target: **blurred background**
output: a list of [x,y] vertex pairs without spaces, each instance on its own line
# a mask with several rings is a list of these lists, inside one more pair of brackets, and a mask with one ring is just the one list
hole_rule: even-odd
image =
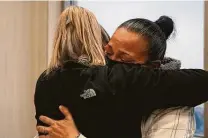
[[[51,55],[53,35],[58,18],[62,10],[69,5],[78,5],[86,8],[92,11],[96,16],[101,25],[112,35],[117,26],[123,22],[131,18],[146,18],[154,21],[162,15],[168,15],[175,21],[177,33],[173,38],[168,41],[167,56],[182,60],[182,68],[195,68],[208,69],[208,25],[208,1],[32,1],[34,2],[27,1],[23,2],[19,1],[13,2],[6,2],[0,1],[0,15],[1,19],[0,24],[0,96],[0,120],[1,124],[0,129],[0,138],[30,138],[34,137],[36,133],[35,128],[35,116],[33,100],[34,92],[36,81],[41,72],[46,68]],[[196,136],[208,138],[208,107],[206,104],[195,107],[195,112],[197,127]]]

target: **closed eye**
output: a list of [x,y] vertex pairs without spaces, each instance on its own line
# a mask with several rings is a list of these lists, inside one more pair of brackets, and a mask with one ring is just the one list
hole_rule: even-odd
[[105,49],[105,53],[107,56],[111,56],[115,53],[113,53],[112,46],[108,44],[104,47]]

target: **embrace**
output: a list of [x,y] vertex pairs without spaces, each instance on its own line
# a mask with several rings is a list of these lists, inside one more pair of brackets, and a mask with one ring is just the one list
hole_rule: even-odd
[[167,16],[162,16],[156,21],[140,18],[130,19],[119,25],[111,38],[102,26],[98,22],[93,13],[84,8],[76,6],[70,6],[61,13],[54,39],[54,47],[52,56],[49,67],[42,73],[37,81],[35,93],[35,104],[36,110],[37,128],[40,138],[79,138],[83,137],[90,138],[192,138],[195,130],[195,123],[193,111],[193,107],[208,101],[208,94],[206,90],[208,83],[208,72],[200,69],[180,69],[181,64],[180,61],[172,58],[165,57],[167,42],[174,29],[174,23],[172,19]]

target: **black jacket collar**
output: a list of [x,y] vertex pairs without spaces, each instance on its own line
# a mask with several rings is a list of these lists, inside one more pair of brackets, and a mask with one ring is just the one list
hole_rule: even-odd
[[71,60],[64,62],[63,67],[64,68],[89,68],[89,66],[79,63],[76,61]]

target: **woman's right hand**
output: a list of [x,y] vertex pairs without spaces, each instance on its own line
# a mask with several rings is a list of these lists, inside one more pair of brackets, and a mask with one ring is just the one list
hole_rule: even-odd
[[42,122],[48,125],[49,125],[49,127],[41,126],[37,126],[37,131],[43,133],[48,133],[48,135],[44,137],[45,136],[39,137],[42,138],[77,138],[79,136],[79,132],[73,120],[72,116],[69,111],[66,107],[60,106],[60,111],[65,115],[65,119],[61,120],[54,120],[50,118],[45,116],[41,116],[40,119]]
[[48,135],[43,135],[39,136],[39,138],[50,138],[50,136]]

